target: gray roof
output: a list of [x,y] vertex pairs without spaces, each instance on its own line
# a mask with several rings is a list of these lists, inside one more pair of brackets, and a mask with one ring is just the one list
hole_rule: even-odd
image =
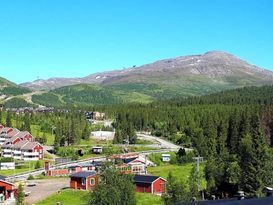
[[81,171],[83,172],[78,172],[74,174],[71,175],[71,177],[80,178],[86,178],[90,176],[96,175],[96,171]]
[[10,129],[14,129],[9,127],[5,127],[1,129],[0,128],[0,133],[4,132],[5,133]]
[[25,140],[21,140],[23,141],[20,141],[13,145],[13,148],[18,149],[19,149],[26,145],[29,141]]
[[159,176],[145,175],[135,175],[134,178],[133,177],[135,183],[150,183],[150,184],[152,183],[159,178],[160,178]]
[[14,145],[12,144],[8,141],[9,142],[4,142],[6,143],[1,146],[3,148],[10,148]]
[[17,129],[11,128],[13,129],[12,132],[8,133],[8,136],[12,137],[17,135],[17,134],[21,132]]
[[37,142],[29,142],[20,149],[22,150],[31,150],[33,149],[38,145],[42,146]]
[[14,136],[21,138],[23,138],[27,135],[32,135],[27,131],[23,131],[18,133]]

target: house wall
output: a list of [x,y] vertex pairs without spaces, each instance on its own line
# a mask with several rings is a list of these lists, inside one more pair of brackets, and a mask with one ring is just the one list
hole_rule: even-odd
[[31,134],[26,135],[24,136],[24,140],[33,141],[33,138]]
[[[84,186],[82,183],[82,178],[79,178],[71,177],[70,184],[70,188],[76,189],[91,190],[98,184],[98,176],[96,175],[91,176],[87,177]],[[94,183],[95,184],[91,184],[91,179],[93,179]]]
[[82,178],[79,178],[71,177],[70,184],[70,188],[77,189],[81,189],[86,190],[86,188],[85,183],[83,186],[82,182]]
[[20,138],[16,138],[13,142],[12,140],[12,144],[15,144],[21,141],[21,139]]
[[43,147],[39,145],[38,145],[34,148],[34,152],[38,152],[39,154],[39,160],[43,159]]
[[152,188],[151,184],[147,183],[136,183],[136,190],[137,192],[146,193],[152,193]]
[[69,174],[68,169],[59,169],[55,170],[49,170],[47,173],[48,176],[59,176],[68,175]]
[[[94,175],[87,178],[87,188],[88,190],[92,190],[98,183],[98,176],[96,175]],[[93,179],[94,184],[91,184],[91,179]]]
[[156,194],[161,194],[165,192],[165,188],[166,184],[165,180],[164,180],[160,178],[159,178],[155,181],[154,181],[152,185],[153,185],[153,193]]

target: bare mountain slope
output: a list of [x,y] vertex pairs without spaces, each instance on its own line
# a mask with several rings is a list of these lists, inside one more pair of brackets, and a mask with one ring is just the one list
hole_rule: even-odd
[[142,66],[107,72],[96,73],[82,78],[53,78],[46,80],[39,80],[22,84],[20,85],[34,90],[51,89],[78,84],[98,84],[104,86],[117,86],[120,88],[136,87],[133,85],[152,85],[167,88],[190,88],[207,86],[209,91],[214,86],[219,86],[220,91],[222,87],[231,88],[252,85],[261,85],[273,82],[273,72],[258,67],[250,64],[230,54],[219,51],[213,51],[200,55],[185,56],[157,61],[153,63]]

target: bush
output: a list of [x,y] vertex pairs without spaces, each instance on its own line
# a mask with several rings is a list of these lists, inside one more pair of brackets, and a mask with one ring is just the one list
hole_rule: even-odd
[[14,159],[10,157],[6,157],[8,158],[2,158],[0,159],[0,163],[3,162],[14,162]]
[[27,179],[28,180],[34,180],[35,179],[33,175],[30,174]]

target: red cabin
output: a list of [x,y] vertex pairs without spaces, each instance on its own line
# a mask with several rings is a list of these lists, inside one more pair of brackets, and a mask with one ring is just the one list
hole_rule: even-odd
[[70,188],[75,189],[88,190],[92,190],[98,183],[98,176],[96,172],[94,171],[82,171],[84,172],[79,172],[71,175],[70,178]]
[[166,180],[158,176],[144,175],[135,175],[134,178],[134,182],[136,186],[136,191],[144,193],[144,192],[149,193],[160,195],[164,193],[166,189]]

